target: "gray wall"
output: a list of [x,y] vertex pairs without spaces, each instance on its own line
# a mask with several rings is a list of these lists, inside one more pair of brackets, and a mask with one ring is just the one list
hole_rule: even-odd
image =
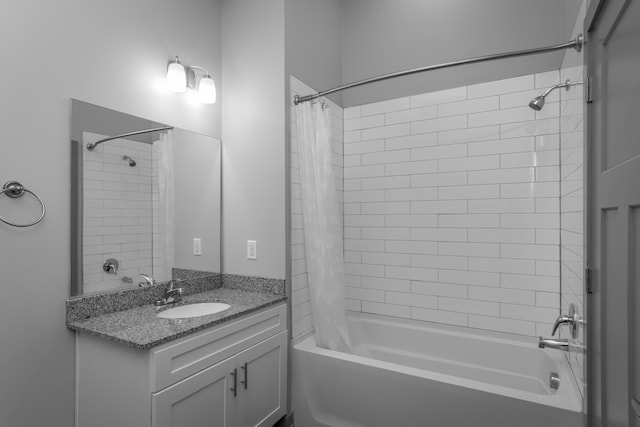
[[[446,1],[426,0],[343,0],[343,81],[347,83],[386,73],[490,54],[555,44],[563,42],[563,2],[556,0],[450,0]],[[431,91],[551,70],[559,69],[563,54],[557,53],[532,57],[498,61],[425,73],[345,91],[342,98],[344,107]]]
[[[284,0],[223,0],[222,5],[222,94],[224,101],[222,112],[223,217],[223,272],[284,279],[285,275],[286,232],[285,228],[285,119]],[[257,260],[247,260],[246,240],[257,240]]]
[[[201,65],[209,69],[218,85],[220,81],[220,31],[218,2],[209,0],[190,0],[177,3],[169,0],[110,1],[84,0],[62,0],[54,2],[27,2],[19,0],[4,0],[2,9],[11,13],[0,13],[0,44],[5,66],[0,80],[2,131],[0,166],[0,181],[18,180],[42,197],[48,208],[46,217],[41,224],[29,229],[19,229],[0,224],[0,267],[3,296],[0,300],[0,410],[0,425],[13,427],[52,426],[72,426],[74,417],[74,334],[65,328],[64,300],[69,296],[70,209],[70,97],[216,137],[220,136],[220,103],[210,106],[195,104],[184,94],[169,93],[163,88],[167,60],[178,54],[185,63]],[[38,214],[26,208],[21,219],[26,220]],[[7,205],[6,200],[0,200],[0,208]]]

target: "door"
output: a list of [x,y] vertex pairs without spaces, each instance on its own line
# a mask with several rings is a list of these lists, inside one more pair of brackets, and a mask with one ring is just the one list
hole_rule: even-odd
[[152,395],[152,427],[230,427],[235,425],[235,414],[234,379],[232,373],[235,368],[235,360],[233,357],[223,361],[185,379],[159,392]]
[[255,427],[259,426],[270,427],[286,413],[286,399],[287,331],[284,331],[242,352],[237,355],[239,381],[237,425],[245,427]]
[[588,295],[589,331],[588,383],[589,425],[599,427],[640,426],[638,401],[640,397],[640,327],[639,323],[640,293],[638,283],[640,273],[640,0],[592,0],[585,23],[587,30],[587,65],[592,84],[592,102],[588,107],[588,157],[589,161],[588,186],[589,190],[588,213],[588,262],[593,270],[592,292]]

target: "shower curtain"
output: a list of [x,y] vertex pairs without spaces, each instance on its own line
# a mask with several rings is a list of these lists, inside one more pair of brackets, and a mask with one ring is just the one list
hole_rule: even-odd
[[322,347],[340,351],[351,352],[351,346],[346,327],[344,295],[344,271],[341,228],[338,206],[335,178],[333,174],[331,146],[331,111],[322,104],[302,103],[296,107],[298,144],[299,148],[304,235],[311,304],[317,344]]
[[172,268],[174,264],[174,188],[173,157],[173,130],[160,135],[160,139],[152,144],[153,158],[157,166],[156,172],[157,194],[154,205],[154,221],[158,221],[154,233],[154,275],[158,281],[167,281],[172,279]]

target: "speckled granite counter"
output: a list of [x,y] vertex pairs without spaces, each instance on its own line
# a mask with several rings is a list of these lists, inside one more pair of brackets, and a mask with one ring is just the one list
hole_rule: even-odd
[[[192,294],[184,297],[181,303],[160,307],[149,304],[84,319],[67,319],[67,325],[70,329],[84,333],[88,333],[140,349],[147,349],[206,328],[216,325],[285,301],[285,296],[271,293],[259,292],[250,292],[235,288],[218,288],[213,290]],[[181,305],[192,303],[216,301],[231,304],[230,308],[222,312],[210,315],[178,319],[163,319],[156,316],[157,312]]]

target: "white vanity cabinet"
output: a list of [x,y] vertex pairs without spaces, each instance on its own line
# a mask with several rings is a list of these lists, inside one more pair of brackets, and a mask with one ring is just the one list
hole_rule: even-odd
[[77,334],[77,427],[143,427],[228,427],[271,426],[286,413],[287,337],[285,304],[277,306],[213,327],[147,350],[139,350],[86,334]]

